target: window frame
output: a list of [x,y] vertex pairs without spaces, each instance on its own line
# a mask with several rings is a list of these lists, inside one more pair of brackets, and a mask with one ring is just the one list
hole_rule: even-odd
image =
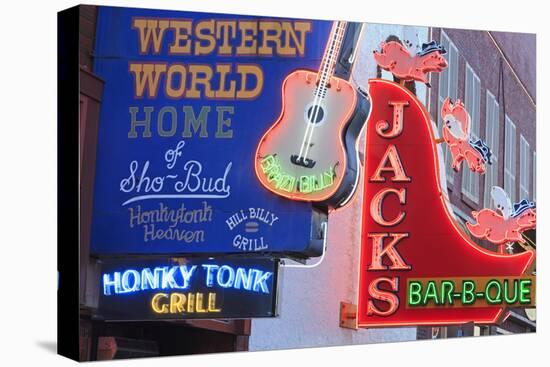
[[523,134],[520,134],[520,169],[519,192],[518,200],[526,199],[530,199],[530,187],[529,183],[530,179],[530,145],[529,143]]
[[[497,186],[499,181],[498,172],[499,153],[500,143],[499,137],[500,129],[500,106],[494,95],[487,88],[486,93],[486,123],[485,130],[486,128],[485,139],[492,152],[492,164],[487,166],[485,177],[484,192],[484,207],[489,208],[492,204],[492,198],[490,193],[493,186]],[[492,116],[489,116],[490,108],[492,108],[493,112]]]
[[[480,130],[481,120],[480,116],[481,112],[481,80],[469,63],[466,63],[465,74],[465,99],[464,103],[466,109],[470,115],[471,119],[471,137],[475,139],[480,138]],[[462,194],[472,201],[477,204],[479,201],[479,174],[473,172],[467,167],[466,162],[463,162],[462,169],[462,177],[461,190]]]
[[[438,131],[442,131],[443,122],[440,113],[443,102],[447,97],[451,97],[455,101],[458,96],[458,79],[459,57],[458,49],[448,35],[441,29],[440,40],[440,45],[447,43],[448,47],[446,47],[448,57],[447,55],[446,59],[449,66],[441,73],[439,73],[438,90],[438,110],[436,110]],[[454,175],[455,173],[451,165],[452,158],[448,146],[443,146],[443,153],[445,164],[445,169],[447,180],[450,184],[454,183]],[[443,77],[446,77],[446,90],[444,94],[442,91]],[[452,59],[453,51],[456,55],[456,63],[453,63]],[[454,90],[451,90],[452,79],[455,79]]]
[[[504,189],[508,194],[513,204],[516,199],[516,162],[516,145],[517,129],[515,124],[508,115],[505,115],[505,135],[504,158]],[[513,130],[513,135],[510,134],[510,130]],[[508,180],[511,184],[511,187],[509,187]]]

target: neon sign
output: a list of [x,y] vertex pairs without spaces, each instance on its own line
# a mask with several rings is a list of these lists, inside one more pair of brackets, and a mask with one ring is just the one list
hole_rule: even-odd
[[267,181],[273,184],[276,189],[282,190],[290,193],[294,192],[309,193],[321,191],[333,185],[336,174],[334,168],[330,166],[326,171],[321,172],[317,175],[306,175],[296,176],[285,172],[278,159],[275,155],[269,155],[261,160],[261,168],[266,177]]
[[[157,267],[153,269],[147,268],[142,269],[141,272],[131,269],[121,272],[117,272],[103,275],[103,294],[107,295],[123,293],[127,293],[152,289],[188,289],[190,281],[197,268],[196,265],[190,267],[183,265],[184,266],[161,267]],[[247,269],[240,267],[234,268],[228,265],[202,264],[202,267],[206,273],[206,277],[205,282],[207,287],[216,287],[242,289],[250,291],[268,293],[270,292],[267,282],[273,275],[273,272],[266,272],[252,268]]]
[[211,292],[205,297],[204,293],[200,292],[190,293],[185,294],[181,293],[173,293],[169,294],[165,293],[158,293],[153,296],[151,300],[151,309],[158,314],[169,314],[186,313],[190,314],[197,313],[220,313],[222,310],[216,306],[216,293]]
[[368,327],[422,325],[445,325],[469,322],[482,323],[494,323],[503,317],[505,307],[533,305],[535,292],[534,278],[527,276],[535,255],[532,250],[512,255],[498,254],[480,247],[471,241],[457,225],[448,208],[440,183],[438,158],[434,133],[428,113],[412,93],[399,84],[379,79],[370,79],[369,90],[373,106],[367,126],[365,155],[362,233],[358,298],[355,327]]
[[[310,70],[319,66],[319,59],[333,22],[318,20],[303,20],[161,10],[151,11],[146,9],[99,7],[93,70],[104,81],[103,98],[99,117],[90,245],[91,254],[100,257],[140,256],[151,254],[170,256],[213,256],[231,254],[257,257],[259,253],[306,258],[322,255],[315,234],[322,231],[318,222],[312,220],[317,210],[311,203],[277,199],[258,182],[256,168],[256,148],[263,135],[273,124],[281,109],[281,84],[287,75],[298,69]],[[353,105],[356,91],[347,83],[334,99],[335,107],[326,111],[326,121],[317,126],[312,142],[317,166],[312,170],[292,164],[289,159],[298,145],[293,146],[286,159],[279,153],[281,163],[303,168],[310,172],[295,175],[307,197],[321,196],[320,185],[333,193],[337,187],[326,174],[318,183],[313,179],[338,163],[338,180],[343,179],[344,172],[357,173],[355,153],[345,162],[344,157],[331,155],[324,166],[324,152],[330,149],[343,155],[346,147],[353,151],[353,144],[344,143],[343,132],[356,134],[352,126],[334,126],[333,135],[321,135],[346,94]],[[251,216],[238,229],[227,224],[236,213],[258,207],[279,217],[275,225],[269,225]],[[342,168],[347,163],[356,167],[347,171]],[[301,127],[307,126],[301,109]],[[314,87],[315,81],[311,80],[304,87]],[[342,107],[342,119],[349,112]]]
[[452,103],[448,96],[443,103],[441,109],[441,116],[444,122],[442,133],[443,139],[448,146],[452,157],[452,168],[458,172],[462,166],[462,162],[466,161],[468,166],[471,171],[476,173],[485,174],[487,164],[492,164],[492,152],[485,142],[480,139],[474,138],[471,133],[471,118],[463,103],[459,100]]
[[533,277],[511,278],[483,277],[479,278],[473,278],[409,279],[407,287],[407,307],[452,306],[461,306],[484,307],[492,305],[501,305],[509,307],[518,306],[528,306],[534,303],[534,287],[535,281]]
[[337,208],[345,204],[355,192],[359,176],[356,146],[357,138],[365,122],[370,106],[366,98],[355,90],[350,82],[335,75],[336,67],[348,22],[334,21],[318,71],[312,71],[303,69],[295,70],[288,74],[282,85],[282,105],[280,116],[263,135],[257,147],[254,167],[256,175],[261,185],[274,194],[293,200],[313,202],[332,208]]
[[400,42],[391,41],[386,43],[382,42],[380,46],[380,51],[375,50],[373,56],[378,65],[383,69],[390,72],[399,79],[409,81],[413,80],[424,83],[429,87],[428,78],[428,72],[440,72],[448,66],[446,59],[443,56],[446,52],[445,48],[434,41],[422,44],[421,50],[413,56]]
[[205,260],[175,258],[170,260],[143,260],[125,261],[107,260],[103,263],[102,288],[99,305],[99,314],[106,319],[112,320],[153,319],[182,319],[212,317],[231,318],[266,317],[275,316],[278,267],[278,260],[253,258],[224,259],[219,261],[215,259]]
[[474,223],[466,223],[466,227],[474,237],[484,239],[494,244],[498,245],[499,252],[504,253],[503,245],[506,244],[507,248],[512,249],[513,243],[516,241],[522,244],[526,242],[523,232],[536,228],[536,213],[535,204],[526,199],[512,205],[511,201],[507,193],[501,187],[493,186],[491,190],[491,195],[497,211],[487,208],[477,211],[473,211],[472,215],[475,221]]

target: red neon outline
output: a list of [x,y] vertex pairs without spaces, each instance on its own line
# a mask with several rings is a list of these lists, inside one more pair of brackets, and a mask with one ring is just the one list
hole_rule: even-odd
[[[469,239],[456,224],[452,216],[449,212],[441,187],[439,172],[439,159],[434,141],[435,137],[431,123],[430,117],[424,106],[410,91],[399,84],[383,79],[374,78],[369,80],[368,88],[370,93],[370,86],[375,83],[380,83],[392,85],[397,87],[406,93],[411,100],[418,106],[424,118],[424,122],[428,128],[433,138],[430,145],[434,159],[434,163],[433,167],[435,174],[439,196],[445,212],[454,229],[456,230],[465,242],[480,253],[498,258],[503,258],[526,257],[525,253],[529,253],[529,257],[524,268],[522,269],[521,274],[524,274],[531,265],[535,255],[534,251],[528,250],[522,253],[510,255],[497,254],[484,249],[480,247]],[[436,325],[454,325],[465,324],[471,322],[475,324],[495,324],[501,317],[506,307],[500,307],[493,319],[458,320],[443,320],[408,322],[397,322],[375,323],[364,322],[360,324],[358,314],[355,319],[356,327],[394,327],[399,326]],[[357,285],[356,300],[357,308],[359,311],[359,303],[360,299],[359,294],[362,269],[360,260],[357,275]],[[361,225],[360,239],[363,243],[363,225]],[[359,257],[361,260],[362,250],[362,243],[359,247]],[[363,210],[361,210],[361,224],[363,217]]]

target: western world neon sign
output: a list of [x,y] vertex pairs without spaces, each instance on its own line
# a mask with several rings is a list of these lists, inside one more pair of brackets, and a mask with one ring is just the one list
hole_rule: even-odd
[[434,132],[428,113],[415,96],[400,84],[380,79],[369,80],[372,109],[367,126],[364,175],[362,237],[356,327],[424,325],[445,325],[471,322],[488,324],[497,322],[505,315],[504,308],[533,305],[535,292],[534,278],[526,276],[535,256],[532,250],[513,255],[499,254],[485,249],[472,242],[457,226],[449,210],[440,184],[439,165]]

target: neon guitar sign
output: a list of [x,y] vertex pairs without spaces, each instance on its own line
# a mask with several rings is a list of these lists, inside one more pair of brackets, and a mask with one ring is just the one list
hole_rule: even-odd
[[256,151],[255,162],[256,175],[263,186],[275,194],[291,199],[325,204],[331,207],[337,207],[345,203],[355,190],[358,177],[357,159],[355,146],[358,135],[366,119],[369,105],[366,99],[354,89],[350,82],[334,76],[335,66],[345,33],[347,22],[334,22],[319,71],[297,70],[288,75],[283,83],[282,90],[283,107],[280,117],[263,136]]

